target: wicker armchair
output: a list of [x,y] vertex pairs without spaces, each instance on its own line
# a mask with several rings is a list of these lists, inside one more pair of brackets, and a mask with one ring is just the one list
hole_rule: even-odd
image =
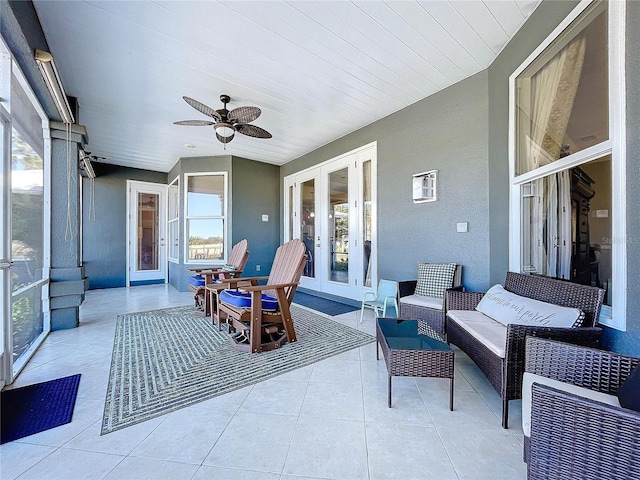
[[[604,296],[604,291],[598,288],[540,276],[535,276],[511,272],[507,272],[504,288],[518,295],[553,304],[580,309],[584,314],[580,324],[570,328],[528,326],[511,324],[507,326],[507,334],[504,359],[497,355],[455,322],[447,320],[447,341],[459,347],[478,365],[502,399],[502,427],[508,428],[508,401],[521,398],[522,380],[525,362],[525,340],[527,336],[547,338],[593,347],[599,347],[602,330],[596,326]],[[447,291],[446,310],[473,310],[483,297],[484,293],[472,292]]]
[[[444,304],[446,296],[442,298],[439,308],[431,308],[427,306],[417,305],[403,302],[401,298],[413,295],[416,289],[417,284],[417,280],[409,280],[399,282],[400,309],[399,318],[410,319],[416,319],[424,321],[440,335],[445,335],[445,308]],[[453,277],[452,289],[461,291],[463,290],[462,281],[462,265],[457,265]]]
[[[525,458],[528,463],[528,479],[621,479],[640,478],[640,413],[619,407],[613,406],[555,389],[545,385],[534,383],[532,387],[531,438],[525,437]],[[612,395],[616,394],[619,387],[629,375],[632,369],[640,363],[640,359],[595,349],[582,347],[559,342],[533,338],[527,338],[526,371],[556,380]]]

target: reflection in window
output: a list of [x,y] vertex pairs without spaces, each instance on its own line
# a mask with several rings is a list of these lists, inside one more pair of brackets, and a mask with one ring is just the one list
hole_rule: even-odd
[[516,174],[522,174],[551,163],[609,139],[608,64],[607,18],[606,3],[602,3],[567,29],[546,51],[516,78],[517,156]]
[[180,205],[179,196],[179,176],[168,186],[168,233],[169,243],[168,256],[170,261],[179,262],[179,209]]
[[522,271],[565,279],[578,283],[604,288],[607,293],[606,304],[611,305],[612,273],[612,229],[611,160],[608,156],[601,159],[529,182],[521,186],[523,215],[522,237],[523,241],[522,256],[523,262]]
[[187,214],[186,228],[188,243],[187,261],[205,261],[224,260],[226,255],[224,250],[225,238],[226,208],[226,174],[206,174],[204,175],[187,175],[187,204],[186,208]]
[[11,188],[12,218],[12,257],[14,264],[12,270],[12,292],[23,286],[42,279],[42,271],[44,255],[44,203],[44,164],[41,157],[18,131],[14,128],[12,132],[12,165]]

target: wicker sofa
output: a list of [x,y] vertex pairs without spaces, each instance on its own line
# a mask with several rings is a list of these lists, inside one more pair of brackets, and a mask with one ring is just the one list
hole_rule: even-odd
[[472,334],[451,317],[457,318],[465,313],[458,311],[475,310],[485,293],[472,292],[448,291],[446,297],[446,323],[447,341],[457,346],[469,356],[479,367],[502,399],[502,427],[508,429],[508,413],[509,401],[521,398],[522,380],[525,362],[525,340],[527,336],[533,336],[558,340],[597,348],[600,344],[602,329],[596,326],[604,296],[604,291],[596,287],[581,285],[546,277],[507,272],[503,289],[517,295],[554,305],[579,309],[582,313],[571,328],[510,324],[506,325],[506,337],[501,353],[487,346],[483,339]]
[[[572,393],[540,383],[533,383],[531,387],[531,438],[525,436],[525,459],[528,464],[528,479],[621,479],[640,478],[640,413],[617,406],[617,391],[633,369],[640,363],[640,359],[605,351],[536,338],[527,338],[526,372],[564,383]],[[613,405],[605,403],[602,396],[614,396]]]
[[[445,297],[440,298],[436,297],[426,297],[414,294],[418,281],[416,280],[399,281],[399,318],[410,319],[417,319],[425,322],[438,333],[444,336],[445,332]],[[452,289],[462,291],[462,265],[456,265],[453,277]]]

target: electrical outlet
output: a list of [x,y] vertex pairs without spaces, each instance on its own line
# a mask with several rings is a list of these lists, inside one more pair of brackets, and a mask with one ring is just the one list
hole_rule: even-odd
[[256,271],[259,271],[257,272],[261,271],[261,267],[260,265],[256,265]]

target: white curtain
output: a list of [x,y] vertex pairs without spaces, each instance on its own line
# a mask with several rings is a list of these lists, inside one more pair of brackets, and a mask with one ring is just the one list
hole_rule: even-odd
[[[530,131],[526,139],[525,171],[529,171],[557,160],[559,158],[567,127],[570,119],[584,61],[586,41],[582,35],[572,41],[531,78],[531,114]],[[532,181],[532,187],[536,197],[530,204],[531,238],[531,256],[530,263],[536,272],[561,278],[570,278],[571,248],[571,220],[570,173],[566,171],[545,178]]]

